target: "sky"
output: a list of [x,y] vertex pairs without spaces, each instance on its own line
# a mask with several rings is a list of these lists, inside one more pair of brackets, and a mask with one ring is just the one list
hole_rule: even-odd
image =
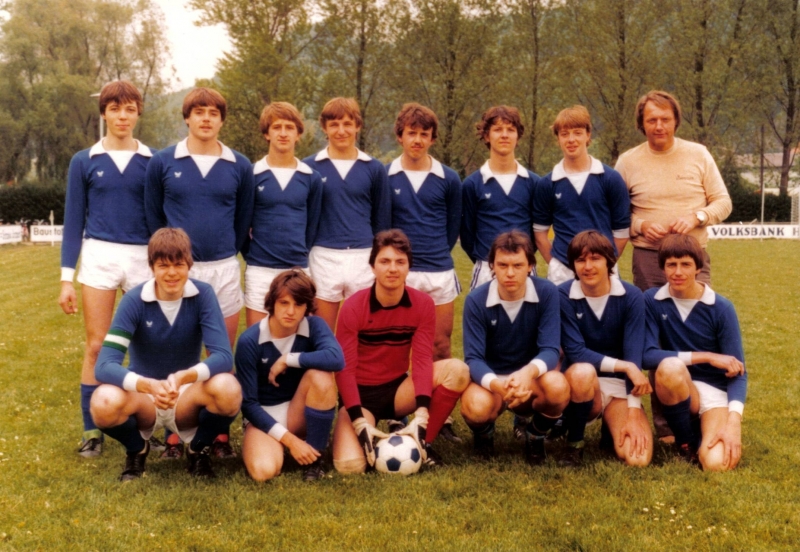
[[176,77],[172,82],[170,89],[174,91],[193,86],[196,79],[214,77],[216,61],[232,47],[224,26],[219,25],[212,27],[207,26],[199,27],[193,24],[199,17],[199,13],[186,7],[187,0],[152,0],[164,11],[167,36],[170,43],[171,63],[176,68]]

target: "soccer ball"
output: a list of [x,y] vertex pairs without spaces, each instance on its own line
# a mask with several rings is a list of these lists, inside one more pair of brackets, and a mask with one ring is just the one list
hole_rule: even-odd
[[379,440],[375,447],[376,455],[376,459],[375,466],[376,470],[382,473],[406,475],[410,475],[418,472],[422,464],[422,456],[417,443],[413,438],[407,435],[390,434],[389,437]]

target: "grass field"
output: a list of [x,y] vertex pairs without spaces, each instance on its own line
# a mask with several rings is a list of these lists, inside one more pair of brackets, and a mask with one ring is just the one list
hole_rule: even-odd
[[[4,309],[0,335],[0,550],[233,550],[237,549],[296,550],[649,550],[792,550],[800,548],[800,449],[798,445],[800,380],[797,376],[800,356],[800,241],[721,241],[710,243],[715,289],[735,302],[741,320],[750,384],[743,428],[744,458],[736,472],[725,474],[705,473],[676,461],[667,449],[658,446],[651,468],[631,470],[597,451],[598,427],[590,428],[586,467],[572,471],[558,468],[552,460],[544,468],[529,468],[522,460],[518,444],[512,441],[509,415],[499,425],[497,460],[486,463],[471,460],[469,435],[459,415],[456,428],[466,439],[464,446],[437,445],[450,465],[406,479],[372,474],[345,477],[335,474],[316,484],[304,484],[296,467],[268,484],[255,484],[246,475],[239,459],[218,466],[216,481],[193,481],[182,463],[150,459],[145,479],[124,485],[116,482],[125,456],[121,446],[109,440],[102,458],[86,461],[75,454],[80,432],[78,381],[84,335],[81,317],[64,317],[57,305],[59,254],[57,247],[5,246],[0,248],[0,304]],[[466,258],[458,254],[459,273],[466,281]],[[462,354],[459,328],[453,338],[455,355]],[[629,278],[629,252],[622,262],[622,275]],[[232,428],[237,443],[242,433],[238,421]]]

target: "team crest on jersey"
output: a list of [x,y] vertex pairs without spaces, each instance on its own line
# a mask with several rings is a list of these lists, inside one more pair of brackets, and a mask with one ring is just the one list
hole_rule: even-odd
[[556,199],[560,199],[562,194],[560,193],[556,193],[555,195]]
[[97,175],[98,177],[102,177],[104,175],[104,171],[97,171]]
[[396,195],[400,195],[401,191],[401,189],[394,189],[394,190],[396,194]]
[[327,177],[322,177],[321,179],[322,183],[325,183],[327,181]]
[[267,364],[269,360],[269,357],[264,357],[266,358],[261,358],[261,362],[264,364]]
[[491,325],[494,326],[498,325],[497,324],[497,319],[492,319],[491,321]]
[[667,314],[662,314],[662,318],[663,320],[667,320],[668,316]]
[[260,192],[264,190],[264,185],[260,185],[262,186],[258,186],[258,191]]
[[584,314],[585,313],[579,312],[575,314],[579,320],[583,318]]
[[153,326],[153,322],[151,321],[146,321],[146,326],[149,328]]
[[174,172],[175,179],[176,178],[180,178],[182,174],[182,172]]
[[484,193],[486,200],[487,198],[487,200],[491,198],[491,193],[487,193],[485,195]]

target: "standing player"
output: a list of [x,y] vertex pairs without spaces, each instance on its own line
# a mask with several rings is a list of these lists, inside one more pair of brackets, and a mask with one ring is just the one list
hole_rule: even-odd
[[151,150],[133,137],[133,132],[143,109],[142,96],[132,83],[125,81],[114,81],[103,86],[99,99],[100,113],[107,126],[106,136],[89,149],[77,153],[70,162],[65,209],[64,234],[61,255],[61,289],[59,304],[66,314],[78,313],[76,293],[72,283],[79,254],[82,260],[78,280],[82,285],[82,303],[86,335],[86,344],[81,372],[80,399],[84,431],[79,454],[85,457],[98,456],[102,451],[102,434],[92,420],[89,409],[91,397],[98,384],[94,376],[95,363],[105,335],[111,323],[117,290],[128,291],[152,276],[147,264],[147,243],[150,235],[144,214],[144,187],[145,171],[152,154]]
[[[148,262],[155,276],[123,297],[102,347],[96,366],[96,379],[103,383],[92,396],[91,410],[94,421],[105,433],[121,442],[126,450],[125,468],[120,477],[123,482],[142,477],[150,447],[147,439],[160,427],[169,428],[190,443],[188,451],[189,472],[196,477],[214,477],[209,454],[214,437],[227,429],[238,412],[241,402],[241,392],[238,382],[230,372],[233,360],[220,307],[211,286],[188,278],[192,262],[190,239],[181,229],[166,228],[155,232],[148,246]],[[131,354],[128,368],[121,365],[127,351]],[[203,344],[208,352],[207,358],[201,362],[200,355]]]
[[322,187],[320,176],[307,165],[295,158],[295,148],[304,131],[303,117],[293,105],[285,102],[274,102],[264,107],[259,120],[260,129],[269,145],[268,154],[252,166],[255,177],[255,198],[251,234],[244,256],[247,263],[245,274],[245,294],[247,327],[251,326],[265,317],[264,298],[274,277],[284,270],[298,265],[308,272],[308,253],[315,239],[322,205]]
[[321,174],[323,185],[323,197],[317,237],[309,256],[309,266],[317,287],[317,313],[334,330],[341,301],[359,290],[370,286],[374,277],[366,267],[373,235],[391,226],[391,204],[385,166],[356,148],[356,138],[363,124],[359,106],[353,98],[340,98],[327,101],[320,115],[320,125],[328,140],[328,146],[314,156],[306,158],[304,162]]
[[515,150],[524,129],[518,109],[506,106],[494,106],[483,113],[481,120],[476,126],[478,136],[486,145],[489,150],[489,159],[479,170],[467,177],[463,184],[462,222],[460,235],[462,247],[474,265],[470,288],[474,289],[492,278],[491,270],[487,262],[489,250],[493,241],[499,234],[515,229],[520,230],[532,239],[534,188],[539,177],[521,166],[515,159]]
[[[243,245],[250,229],[253,210],[254,180],[252,166],[246,158],[218,141],[218,136],[226,117],[227,103],[218,91],[207,88],[196,88],[187,94],[183,102],[182,113],[189,130],[188,138],[155,154],[148,167],[145,194],[145,207],[148,226],[152,232],[165,226],[184,229],[191,238],[194,262],[191,277],[211,285],[220,303],[230,344],[234,343],[243,301],[240,279],[240,266],[236,257]],[[221,435],[211,452],[218,457],[235,457],[227,435]],[[173,438],[168,440],[167,455],[181,455]]]
[[[253,480],[264,481],[279,475],[284,461],[284,446],[298,463],[305,466],[303,477],[306,481],[318,480],[325,475],[321,455],[327,446],[335,414],[336,390],[333,372],[343,369],[344,361],[342,351],[331,330],[321,318],[313,316],[315,287],[310,277],[299,268],[277,274],[272,281],[264,305],[268,315],[242,334],[236,349],[236,367],[243,394],[242,412],[246,422],[242,451],[245,465]],[[305,434],[306,440],[297,436]]]
[[[376,279],[373,287],[357,292],[344,302],[336,333],[344,353],[345,369],[336,375],[342,406],[335,426],[333,447],[334,465],[340,473],[360,473],[374,464],[375,456],[372,440],[378,433],[375,427],[380,419],[398,419],[414,412],[414,420],[402,431],[420,440],[427,465],[440,465],[441,460],[428,443],[432,443],[469,382],[468,367],[458,359],[431,361],[435,321],[435,308],[430,296],[404,284],[413,262],[411,247],[407,237],[398,229],[377,233],[368,260]],[[407,375],[410,360],[411,378]]]
[[617,259],[614,247],[608,238],[595,229],[579,232],[570,243],[567,252],[568,269],[574,273],[577,279],[559,286],[561,309],[561,342],[565,357],[563,368],[570,387],[571,400],[564,413],[564,421],[567,431],[567,453],[560,464],[574,466],[582,464],[585,425],[601,415],[605,426],[613,437],[615,452],[620,459],[633,466],[646,466],[651,462],[653,446],[652,434],[640,397],[653,391],[648,380],[641,370],[645,331],[644,301],[640,289],[611,275]]
[[463,318],[464,352],[472,380],[461,399],[461,413],[473,432],[475,452],[484,457],[493,456],[495,420],[507,409],[524,417],[533,416],[524,431],[526,460],[533,465],[543,464],[546,458],[545,436],[555,424],[569,402],[570,391],[566,378],[558,371],[560,320],[558,290],[552,283],[531,275],[535,262],[533,245],[528,235],[518,229],[500,234],[494,239],[488,253],[489,265],[496,275],[495,279],[480,286],[470,293],[465,302]]
[[[548,279],[557,285],[574,279],[575,275],[567,266],[567,249],[573,237],[583,230],[596,229],[613,244],[616,258],[620,257],[628,240],[630,223],[630,202],[626,185],[619,173],[589,155],[588,147],[591,142],[591,120],[588,110],[584,106],[577,105],[560,111],[552,127],[564,157],[554,168],[552,172],[541,179],[536,186],[533,216],[535,245],[548,265]],[[552,245],[547,237],[550,226],[554,228],[555,238]]]
[[[696,281],[704,262],[704,250],[693,236],[675,234],[664,237],[658,254],[659,263],[668,282],[663,287],[650,289],[645,293],[647,334],[644,360],[645,368],[656,369],[655,390],[663,405],[663,412],[683,456],[690,461],[698,459],[704,470],[725,471],[736,467],[741,457],[741,424],[747,388],[747,374],[745,368],[740,328],[735,310],[731,302],[713,291],[709,285]],[[700,423],[699,432],[692,422],[698,415]]]

